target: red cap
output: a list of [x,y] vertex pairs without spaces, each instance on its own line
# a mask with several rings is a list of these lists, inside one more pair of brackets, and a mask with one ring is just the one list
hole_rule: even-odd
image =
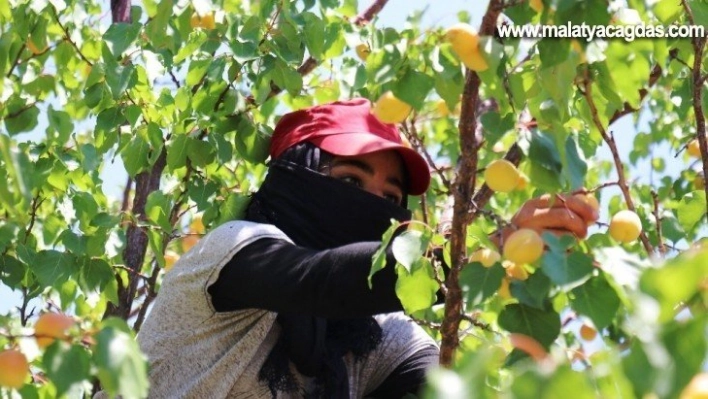
[[284,115],[275,127],[270,147],[270,156],[274,159],[289,147],[302,142],[309,142],[334,155],[343,156],[361,155],[384,150],[394,150],[400,154],[407,168],[410,186],[408,194],[417,195],[423,194],[427,190],[430,180],[430,173],[428,165],[421,155],[404,143],[395,125],[383,123],[371,113],[371,105],[368,99],[356,98],[345,101],[340,101],[299,110]]

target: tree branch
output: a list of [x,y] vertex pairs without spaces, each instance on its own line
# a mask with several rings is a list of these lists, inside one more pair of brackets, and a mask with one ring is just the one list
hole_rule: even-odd
[[60,27],[64,33],[64,39],[70,43],[74,48],[82,60],[90,66],[94,66],[85,56],[78,47],[75,42],[71,40],[70,34],[64,25],[62,25],[60,21],[55,7],[53,6],[51,7],[54,18],[56,22]]
[[[440,329],[442,337],[440,355],[440,364],[444,367],[452,367],[456,350],[459,345],[459,326],[462,319],[462,293],[459,283],[459,274],[466,260],[466,244],[467,228],[471,220],[470,203],[476,183],[476,176],[478,159],[477,155],[478,149],[476,133],[477,123],[477,108],[479,100],[479,92],[481,81],[476,72],[468,70],[466,74],[466,81],[463,93],[462,105],[459,128],[460,132],[460,148],[461,152],[458,173],[452,186],[452,191],[454,200],[450,242],[451,246],[451,260],[450,271],[445,282],[447,293],[445,300],[444,318]],[[495,30],[498,17],[503,7],[502,0],[490,0],[479,31],[481,36],[492,36]]]
[[666,254],[666,248],[663,242],[662,233],[661,218],[659,214],[659,202],[658,193],[654,190],[652,190],[651,193],[653,201],[654,207],[653,213],[656,221],[656,225],[658,245],[658,249],[663,258]]
[[[636,208],[630,193],[628,184],[625,177],[624,166],[621,160],[614,137],[611,133],[609,135],[600,120],[596,106],[592,97],[592,82],[586,69],[583,81],[584,89],[584,94],[589,106],[594,124],[609,147],[613,156],[613,159],[618,176],[618,184],[622,192],[628,209],[636,213]],[[640,239],[650,257],[654,251],[644,231],[640,232]]]
[[131,8],[131,4],[130,0],[111,0],[111,7],[112,19],[113,23],[132,23],[130,12]]
[[353,23],[358,26],[362,26],[370,22],[383,8],[387,4],[388,0],[376,0],[370,7],[361,14],[354,19]]
[[[694,60],[692,70],[693,89],[692,91],[694,115],[696,122],[696,135],[699,143],[704,177],[708,178],[708,142],[706,136],[706,127],[705,118],[702,101],[702,81],[701,70],[704,53],[704,49],[706,41],[706,37],[693,37],[692,42],[694,53]],[[695,25],[693,13],[686,0],[682,0],[682,4],[687,14],[687,17],[691,25]],[[708,201],[708,185],[705,185],[704,190]]]

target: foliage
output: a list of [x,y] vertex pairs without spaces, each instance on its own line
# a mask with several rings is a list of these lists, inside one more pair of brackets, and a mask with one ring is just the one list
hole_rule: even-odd
[[[415,110],[400,126],[407,139],[434,164],[434,180],[424,198],[410,200],[416,221],[401,235],[395,225],[385,235],[398,261],[396,290],[406,311],[440,340],[446,305],[434,304],[444,266],[458,272],[462,303],[454,366],[431,373],[425,397],[558,397],[572,391],[579,397],[677,397],[705,362],[708,253],[699,242],[705,233],[706,194],[694,180],[708,165],[708,148],[696,162],[683,151],[696,136],[706,147],[701,111],[708,103],[700,68],[706,62],[700,41],[664,38],[583,42],[547,38],[535,42],[490,37],[494,26],[481,26],[480,48],[489,68],[479,72],[467,71],[444,38],[444,27],[423,28],[420,11],[412,14],[405,27],[382,27],[358,16],[356,0],[182,2],[147,0],[130,8],[132,23],[110,23],[105,2],[64,0],[0,0],[0,181],[0,264],[0,282],[21,296],[21,306],[0,317],[0,349],[19,347],[30,361],[32,377],[18,392],[23,397],[89,396],[96,380],[109,395],[144,398],[147,388],[145,360],[133,338],[176,255],[184,254],[203,233],[240,215],[266,172],[267,147],[274,123],[285,111],[352,96],[376,99],[388,90]],[[488,236],[507,223],[524,202],[539,195],[583,191],[587,188],[602,200],[601,220],[587,239],[543,235],[547,250],[540,260],[524,266],[528,279],[510,279],[502,261],[488,267],[464,259],[479,247],[495,248]],[[648,24],[707,25],[708,5],[700,1],[628,1],[627,7],[609,10],[605,1],[544,0],[541,8],[523,2],[491,0],[488,14],[497,6],[507,24],[622,24],[629,14]],[[453,191],[460,184],[457,166],[475,155],[477,172],[505,155],[518,154],[515,162],[529,183],[510,192],[479,197],[480,212],[465,205],[474,216],[466,222],[463,253],[452,253],[448,235]],[[41,350],[35,343],[33,326],[39,310],[72,314],[77,322],[66,337]],[[639,240],[623,245],[607,235],[605,222],[620,209],[634,209],[644,228]],[[611,125],[627,114],[641,127],[627,152],[618,151]],[[461,147],[461,133],[477,125],[478,148]],[[576,332],[585,323],[601,332],[593,342],[584,342]],[[680,175],[665,174],[667,161],[684,163]],[[108,186],[124,185],[124,199],[107,195]],[[677,153],[675,161],[653,156],[661,148]],[[363,43],[371,50],[365,60],[357,58],[355,48]],[[479,99],[470,97],[470,80],[478,76]],[[372,274],[385,265],[383,251],[373,261]],[[601,160],[598,154],[609,147],[614,160]],[[469,13],[460,9],[459,20],[468,23]],[[652,171],[638,170],[649,160]],[[488,188],[472,187],[476,196]]]

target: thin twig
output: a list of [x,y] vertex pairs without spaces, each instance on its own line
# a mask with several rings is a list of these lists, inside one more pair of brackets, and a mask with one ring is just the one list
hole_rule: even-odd
[[659,202],[658,193],[652,189],[651,193],[654,205],[654,209],[653,211],[656,223],[657,239],[658,249],[663,258],[666,254],[666,249],[663,243],[662,230],[662,226],[661,224],[662,220],[659,213]]
[[[694,53],[694,61],[692,70],[693,90],[693,106],[696,123],[696,135],[698,140],[701,153],[703,175],[708,178],[708,142],[706,136],[706,126],[702,100],[702,79],[701,70],[704,53],[704,49],[706,41],[706,37],[693,37],[692,42]],[[682,0],[682,4],[686,12],[689,21],[691,25],[695,25],[693,13],[686,0]],[[704,191],[708,200],[708,185],[704,185]],[[708,216],[708,211],[703,213]]]
[[[597,108],[592,97],[592,83],[586,68],[583,82],[584,88],[584,94],[591,112],[592,119],[594,124],[609,147],[613,156],[613,159],[618,176],[618,184],[622,192],[628,209],[636,213],[636,208],[630,193],[628,184],[625,175],[624,166],[620,157],[615,140],[613,135],[608,133],[600,120]],[[640,239],[650,257],[654,251],[644,231],[640,232]]]
[[70,34],[64,25],[62,25],[60,21],[55,7],[53,5],[51,9],[56,22],[61,28],[64,33],[64,39],[70,43],[74,48],[82,60],[90,66],[94,66],[93,65],[80,50],[74,41],[71,41]]
[[416,121],[412,120],[410,124],[405,122],[402,125],[404,133],[406,137],[416,149],[420,153],[422,153],[429,165],[440,178],[443,184],[449,192],[451,185],[451,183],[445,175],[443,170],[436,165],[432,157],[425,146],[423,140],[418,134],[416,126]]

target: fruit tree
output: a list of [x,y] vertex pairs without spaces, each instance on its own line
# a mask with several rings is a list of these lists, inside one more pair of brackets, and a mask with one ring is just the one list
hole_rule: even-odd
[[[397,260],[397,293],[407,313],[441,343],[440,367],[430,373],[424,397],[598,397],[698,398],[706,395],[708,263],[706,208],[708,165],[705,112],[708,102],[705,32],[695,33],[708,24],[708,3],[701,0],[529,0],[491,0],[480,2],[431,2],[427,11],[413,11],[404,23],[386,26],[381,15],[400,0],[142,0],[83,0],[0,0],[0,306],[0,367],[0,397],[89,397],[97,390],[131,399],[147,396],[146,360],[134,340],[166,275],[200,237],[222,223],[239,217],[263,178],[272,126],[285,111],[353,96],[369,97],[379,118],[397,125],[407,141],[428,160],[434,179],[426,195],[410,199],[415,220],[392,241],[393,226],[381,239],[391,244]],[[512,233],[515,213],[531,199],[562,208],[567,201],[586,201],[600,214],[585,238],[524,228]],[[583,26],[628,30],[639,27],[679,28],[691,37],[604,38],[506,37],[501,30],[510,27]],[[445,24],[423,21],[430,14],[452,16]],[[385,266],[384,255],[373,258],[371,275]],[[438,290],[446,296],[443,304],[434,304]]]

